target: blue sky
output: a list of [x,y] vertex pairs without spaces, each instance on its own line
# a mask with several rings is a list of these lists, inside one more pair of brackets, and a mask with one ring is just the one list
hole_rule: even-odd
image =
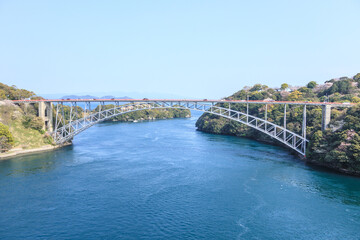
[[352,76],[360,71],[360,1],[331,1],[225,1],[198,1],[194,0],[162,1],[35,1],[0,0],[0,82],[32,90],[38,93],[85,93],[104,94],[108,93],[129,94],[147,97],[162,96],[178,96],[190,98],[218,98],[227,96],[247,85],[262,83],[274,87],[286,82],[292,85],[303,85],[312,80],[322,82],[335,77]]

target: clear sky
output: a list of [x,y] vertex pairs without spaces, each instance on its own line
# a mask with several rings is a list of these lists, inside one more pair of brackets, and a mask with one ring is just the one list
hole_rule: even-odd
[[189,0],[159,1],[155,0],[103,1],[75,1],[0,0],[0,82],[41,93],[110,93],[117,92],[142,94],[146,97],[158,93],[199,98],[217,98],[227,96],[247,85],[261,83],[274,87],[286,82],[292,85],[302,85],[313,80],[320,82],[336,77],[355,75],[360,69],[360,0],[290,1],[253,1],[227,0],[211,1]]

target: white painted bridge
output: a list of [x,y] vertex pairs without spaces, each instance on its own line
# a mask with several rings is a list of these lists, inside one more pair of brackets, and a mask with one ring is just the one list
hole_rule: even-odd
[[[331,107],[351,107],[351,103],[302,102],[286,101],[262,101],[240,100],[210,100],[206,99],[200,100],[178,99],[149,99],[145,98],[143,99],[53,99],[31,100],[19,100],[13,101],[14,103],[39,104],[39,116],[43,118],[47,129],[51,131],[55,144],[63,144],[71,140],[79,133],[98,123],[119,115],[131,112],[149,109],[163,109],[170,108],[194,110],[216,115],[244,124],[261,132],[273,138],[302,155],[306,155],[306,145],[308,141],[306,137],[306,106],[321,106],[323,110],[322,113],[322,130],[326,129],[330,121]],[[287,105],[299,105],[303,106],[302,134],[298,134],[291,131],[286,128],[286,113]],[[279,104],[284,105],[284,124],[281,126],[267,120],[267,107],[272,104]],[[266,109],[264,118],[260,118],[249,114],[249,104],[264,104]],[[246,112],[238,111],[231,108],[238,104],[246,105]],[[82,116],[78,117],[77,108],[79,103],[85,105]],[[65,115],[64,108],[65,105],[70,107],[70,113]],[[217,103],[228,103],[226,108],[222,107]],[[98,107],[96,112],[91,109],[92,104]],[[106,109],[106,104],[113,104],[112,108]],[[56,107],[55,116],[53,119],[53,108]]]

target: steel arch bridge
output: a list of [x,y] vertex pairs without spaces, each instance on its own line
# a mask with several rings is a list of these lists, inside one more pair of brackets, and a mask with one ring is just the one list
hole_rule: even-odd
[[[96,124],[104,121],[116,116],[136,111],[152,109],[163,109],[170,108],[195,110],[219,116],[244,124],[269,136],[305,157],[306,151],[306,146],[308,141],[306,137],[306,105],[322,106],[322,129],[325,130],[330,122],[331,110],[332,107],[352,107],[351,103],[333,103],[311,102],[277,101],[226,100],[211,100],[157,99],[144,99],[61,99],[29,100],[17,100],[12,102],[19,104],[20,103],[30,104],[39,103],[39,116],[44,119],[45,124],[45,128],[51,131],[55,143],[60,145],[72,140],[78,134]],[[286,115],[287,105],[299,105],[303,106],[302,134],[300,135],[287,129],[286,126]],[[284,105],[284,124],[281,126],[267,120],[267,111],[268,105],[279,104]],[[261,104],[265,105],[265,114],[264,118],[257,117],[249,114],[249,104]],[[241,104],[246,105],[246,111],[241,111],[230,108],[236,104]],[[78,103],[85,104],[81,118],[78,116]],[[64,114],[64,106],[70,107],[70,114]],[[56,104],[55,119],[53,124],[53,104]],[[97,107],[96,111],[91,109],[91,103],[95,103]],[[112,103],[114,107],[106,109],[106,104]],[[222,107],[219,103],[227,103],[228,107]]]
[[[53,133],[54,141],[58,144],[62,144],[72,139],[76,135],[98,123],[119,115],[141,110],[156,109],[164,109],[169,108],[194,110],[219,116],[244,124],[268,135],[290,148],[303,155],[305,155],[307,139],[306,140],[305,126],[303,126],[303,135],[299,135],[283,127],[270,122],[266,119],[259,118],[248,114],[248,103],[247,106],[247,113],[218,106],[212,103],[200,102],[180,102],[155,101],[153,102],[137,102],[124,105],[115,104],[113,108],[101,110],[104,105],[100,104],[99,111],[95,112],[91,112],[82,118],[76,118],[76,103],[71,103],[68,123],[66,123],[63,113],[63,104],[59,103],[57,104],[55,129]],[[86,103],[88,110],[90,104]],[[304,107],[304,112],[306,111],[306,107]]]

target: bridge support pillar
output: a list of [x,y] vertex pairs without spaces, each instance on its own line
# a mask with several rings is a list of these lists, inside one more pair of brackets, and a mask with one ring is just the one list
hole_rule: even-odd
[[325,131],[327,129],[331,119],[331,106],[329,105],[323,105],[322,108],[322,131]]
[[39,102],[39,103],[38,109],[39,117],[43,119],[44,124],[43,126],[43,130],[49,131],[52,132],[53,130],[53,123],[52,125],[53,117],[53,113],[52,108],[53,106],[51,102]]
[[30,104],[31,103],[26,102],[24,104],[24,109],[26,113],[28,108]]

